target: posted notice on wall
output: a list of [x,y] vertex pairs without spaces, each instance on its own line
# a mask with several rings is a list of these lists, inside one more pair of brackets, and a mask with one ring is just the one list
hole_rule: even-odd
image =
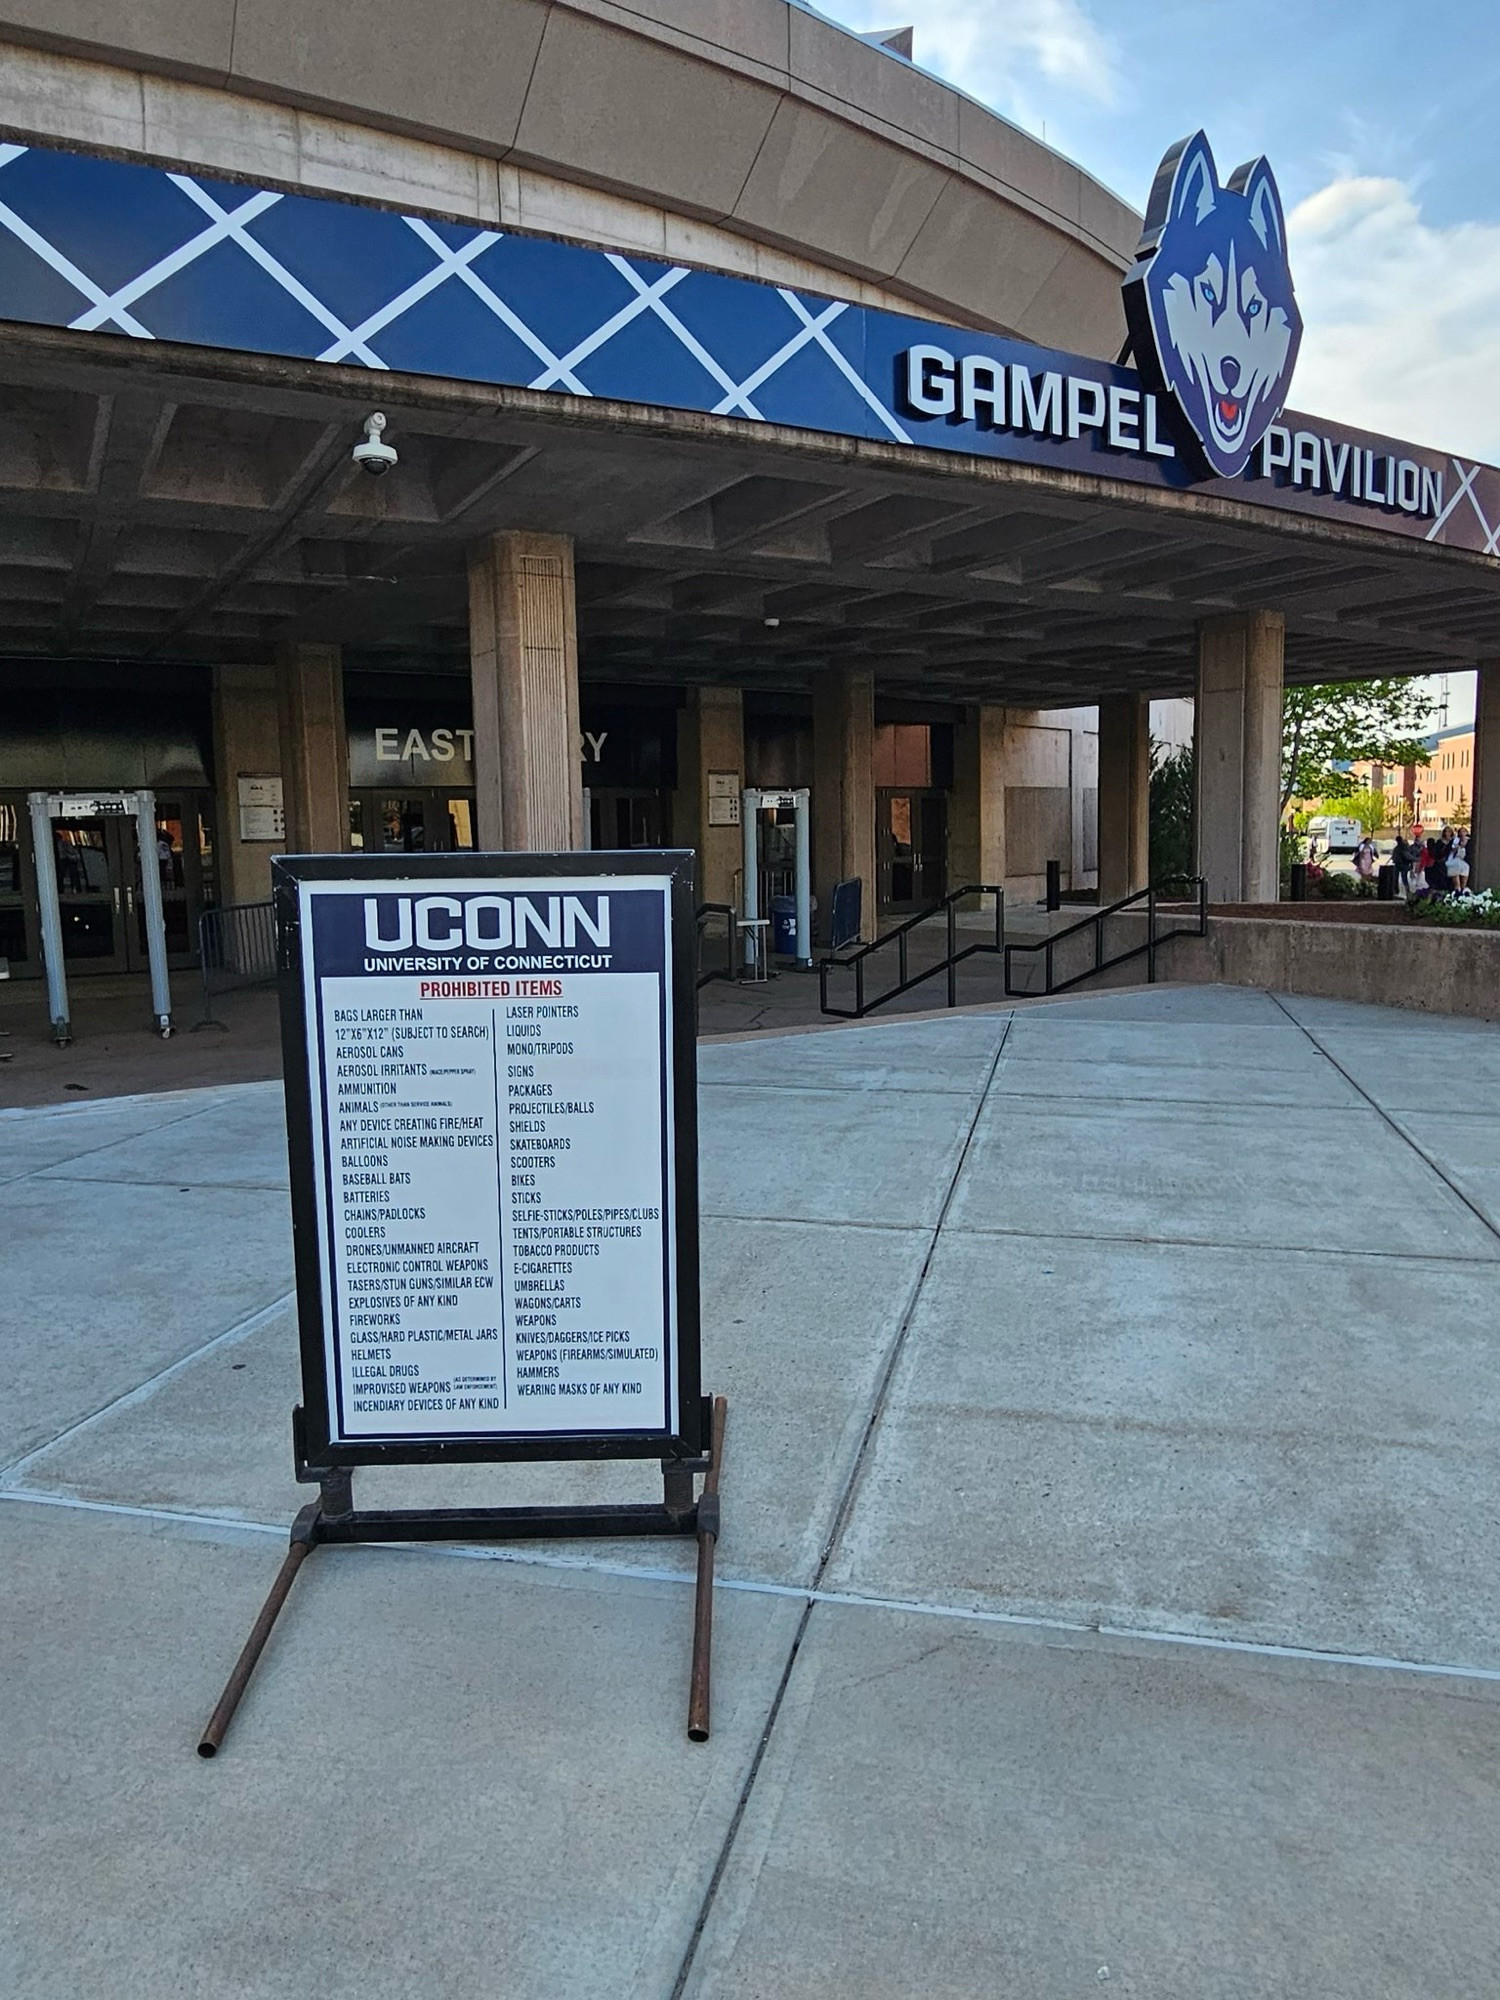
[[669,877],[490,878],[298,883],[332,1440],[351,1443],[677,1430]]

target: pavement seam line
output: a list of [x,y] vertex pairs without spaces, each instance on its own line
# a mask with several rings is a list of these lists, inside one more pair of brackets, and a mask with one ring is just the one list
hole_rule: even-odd
[[878,1222],[867,1219],[843,1217],[821,1217],[790,1215],[747,1215],[732,1211],[719,1211],[704,1207],[699,1211],[702,1221],[725,1222],[731,1221],[741,1224],[764,1224],[777,1227],[800,1227],[860,1230],[898,1236],[930,1233],[933,1225],[919,1222],[906,1224]]
[[[1224,1104],[1223,1098],[1150,1095],[1131,1096],[1116,1093],[1101,1092],[1089,1094],[1088,1102],[1105,1105],[1131,1105],[1142,1104],[1180,1107],[1217,1106]],[[1339,1110],[1358,1108],[1345,1105],[1310,1106],[1305,1098],[1291,1099],[1243,1099],[1234,1100],[1238,1106],[1269,1111],[1311,1109]],[[1041,1090],[999,1089],[993,1095],[1011,1098],[1023,1104],[1038,1103],[1057,1106],[1058,1093]]]
[[[54,1178],[62,1179],[67,1177],[54,1172],[56,1168],[74,1164],[117,1145],[126,1145],[172,1129],[177,1125],[204,1115],[214,1107],[207,1105],[183,1111],[137,1133],[105,1140],[94,1146],[88,1146],[62,1160],[50,1162],[45,1166],[31,1169],[5,1184],[9,1186],[17,1186],[48,1173]],[[128,1100],[99,1100],[100,1104],[116,1104]],[[91,1105],[78,1110],[97,1108]],[[60,1107],[66,1111],[75,1107]],[[42,1111],[49,1107],[35,1107]],[[142,1185],[159,1185],[153,1182]]]
[[36,1460],[117,1412],[149,1400],[157,1390],[198,1361],[227,1346],[237,1345],[295,1302],[295,1291],[290,1289],[126,1391],[64,1427],[59,1433],[0,1469],[0,1485],[6,1486],[25,1473]]
[[[1044,1232],[1036,1229],[1009,1228],[996,1224],[965,1223],[954,1227],[956,1235],[1039,1240],[1052,1243],[1111,1243],[1175,1249],[1187,1248],[1234,1252],[1331,1257],[1355,1257],[1393,1262],[1427,1262],[1478,1270],[1489,1270],[1495,1261],[1493,1256],[1448,1254],[1429,1250],[1393,1250],[1361,1247],[1357,1252],[1344,1245],[1268,1244],[1249,1240],[1209,1239],[1101,1232],[1086,1232],[1057,1227]],[[835,1225],[839,1226],[885,1227],[889,1225]],[[725,1217],[736,1221],[750,1218]]]
[[58,1102],[0,1107],[0,1124],[34,1118],[61,1119],[84,1118],[104,1110],[142,1104],[158,1104],[168,1099],[211,1097],[225,1091],[263,1087],[265,1082],[277,1079],[265,1079],[247,1084],[229,1083],[189,1085],[167,1090],[133,1092],[97,1098],[72,1098]]
[[847,1523],[868,1452],[885,1407],[895,1370],[903,1350],[984,1110],[987,1106],[1013,1022],[1007,1019],[977,1095],[971,1115],[931,1231],[930,1240],[877,1381],[870,1413],[853,1464],[814,1574],[813,1589],[820,1587],[835,1547]]
[[286,1179],[272,1182],[200,1181],[190,1184],[190,1189],[184,1189],[181,1182],[171,1177],[161,1180],[122,1180],[118,1175],[102,1176],[60,1171],[64,1167],[71,1167],[75,1162],[67,1161],[35,1172],[61,1184],[127,1187],[136,1190],[165,1189],[176,1187],[180,1192],[189,1191],[196,1193],[254,1192],[286,1195],[288,1186]]
[[1500,1230],[1480,1206],[1464,1191],[1438,1162],[1354,1077],[1322,1043],[1307,1024],[1299,1020],[1274,992],[1268,995],[1297,1026],[1316,1050],[1372,1108],[1390,1130],[1422,1160],[1475,1217],[1490,1235],[1500,1242]]
[[[1068,1636],[1092,1637],[1246,1656],[1500,1685],[1500,1669],[1205,1634],[898,1598],[759,1579],[718,1576],[714,1587],[733,1594],[801,1600],[809,1610],[818,1603],[837,1609],[886,1612]],[[607,1576],[626,1581],[694,1586],[694,1572],[574,1556],[546,1554],[521,1546],[392,1543],[369,1545],[410,1558],[495,1562],[515,1567]],[[0,1490],[0,1504],[26,1505],[284,1541],[286,1525],[178,1508],[155,1507],[21,1488]]]
[[822,1581],[849,1515],[872,1439],[884,1409],[892,1380],[912,1324],[952,1200],[961,1177],[1013,1023],[1013,1015],[1006,1018],[984,1078],[975,1095],[972,1113],[922,1260],[874,1386],[870,1411],[809,1587],[796,1593],[805,1600],[768,1712],[700,1904],[669,1999],[683,2000],[716,1899],[774,1734],[815,1606],[823,1600]]

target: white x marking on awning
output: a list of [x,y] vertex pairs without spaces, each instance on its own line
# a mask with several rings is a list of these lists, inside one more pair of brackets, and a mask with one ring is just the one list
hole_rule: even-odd
[[132,332],[136,328],[124,311],[201,257],[211,248],[234,235],[236,227],[250,221],[281,200],[281,195],[262,191],[232,211],[222,212],[219,220],[177,248],[71,322],[75,330],[95,330],[110,320]]
[[457,252],[450,250],[419,218],[405,217],[407,223],[428,247],[438,251],[439,262],[316,357],[321,361],[333,362],[344,359],[401,316],[424,297],[448,280],[500,238],[496,232],[483,231]]
[[[760,417],[761,413],[749,400],[751,394],[777,373],[792,357],[820,335],[821,331],[847,309],[844,302],[829,305],[814,321],[804,312],[798,312],[802,323],[797,333],[738,385],[731,385],[731,394],[715,406],[714,414],[731,414],[737,408],[754,417]],[[779,295],[794,306],[800,305],[793,296],[778,288]]]
[[[108,296],[100,286],[5,203],[0,202],[0,223],[96,307],[106,304]],[[150,331],[126,313],[115,316],[122,330],[138,338],[152,338]],[[0,170],[22,156],[28,149],[18,144],[7,144],[0,148]]]
[[308,313],[337,338],[351,340],[350,351],[372,368],[385,369],[384,361],[362,343],[354,344],[348,326],[245,229],[244,224],[283,198],[278,193],[256,198],[262,205],[256,209],[254,200],[228,212],[190,177],[170,173],[166,177],[223,228],[214,240],[230,239]]
[[893,437],[904,443],[912,443],[911,438],[828,337],[824,329],[837,312],[825,312],[816,323],[796,294],[783,288],[777,288],[782,296],[811,331],[813,337],[866,404],[870,407]]
[[408,216],[406,222],[439,258],[442,277],[453,276],[466,286],[481,303],[545,364],[548,371],[559,371],[558,378],[579,395],[591,394],[586,386],[569,372],[553,351],[470,267],[470,259],[488,246],[488,242],[465,246],[464,251],[454,252],[422,219]]
[[635,288],[635,296],[528,385],[531,389],[547,389],[564,379],[584,394],[592,394],[572,373],[577,365],[594,353],[625,326],[650,309],[655,299],[689,274],[685,269],[673,269],[649,287],[618,257],[610,254],[609,261],[629,279]]

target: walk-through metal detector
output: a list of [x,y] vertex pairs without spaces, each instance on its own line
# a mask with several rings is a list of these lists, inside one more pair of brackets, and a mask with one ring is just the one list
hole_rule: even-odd
[[746,789],[742,794],[743,876],[742,903],[745,970],[752,970],[755,960],[754,925],[767,914],[759,909],[759,815],[762,809],[794,811],[795,849],[794,882],[796,909],[796,963],[799,969],[811,969],[812,954],[810,830],[810,793],[807,786],[784,790]]
[[171,1006],[164,913],[158,858],[155,795],[150,789],[77,794],[34,791],[28,794],[37,882],[42,945],[53,1039],[61,1048],[72,1041],[52,822],[59,819],[134,818],[138,843],[154,1025],[164,1039],[172,1034]]

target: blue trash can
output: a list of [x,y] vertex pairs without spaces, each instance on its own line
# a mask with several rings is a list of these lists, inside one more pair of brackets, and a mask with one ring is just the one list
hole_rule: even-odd
[[770,898],[771,946],[773,955],[795,957],[797,953],[796,902],[793,896],[780,895]]

